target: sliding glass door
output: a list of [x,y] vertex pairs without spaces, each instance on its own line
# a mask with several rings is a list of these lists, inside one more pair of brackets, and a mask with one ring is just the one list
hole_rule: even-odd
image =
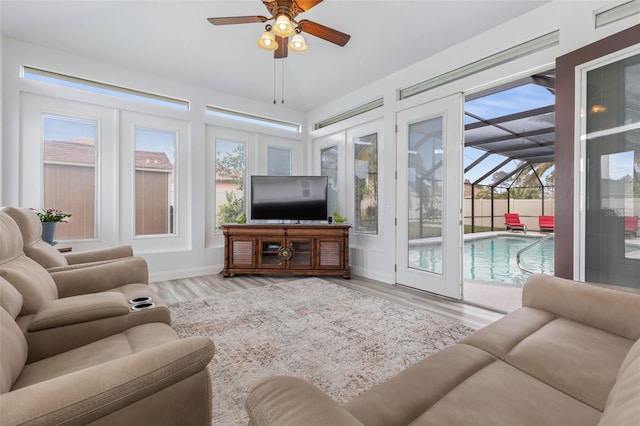
[[594,61],[581,70],[580,84],[581,92],[581,131],[580,135],[581,159],[584,165],[583,185],[584,189],[583,231],[581,240],[584,280],[627,287],[640,288],[640,231],[638,221],[640,214],[640,48],[636,48]]

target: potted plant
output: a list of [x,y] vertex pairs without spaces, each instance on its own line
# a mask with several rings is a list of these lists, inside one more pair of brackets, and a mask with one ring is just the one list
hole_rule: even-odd
[[62,222],[67,223],[67,218],[71,217],[71,214],[63,212],[59,210],[50,208],[45,210],[38,211],[33,209],[40,219],[42,226],[42,240],[54,246],[54,237],[57,223]]
[[340,215],[338,211],[336,210],[334,210],[333,214],[333,218],[337,224],[341,225],[342,224],[346,221],[347,221],[347,218]]

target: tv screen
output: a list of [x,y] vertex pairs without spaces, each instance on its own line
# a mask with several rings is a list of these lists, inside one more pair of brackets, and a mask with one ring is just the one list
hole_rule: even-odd
[[327,202],[328,180],[327,176],[251,176],[251,220],[327,220]]

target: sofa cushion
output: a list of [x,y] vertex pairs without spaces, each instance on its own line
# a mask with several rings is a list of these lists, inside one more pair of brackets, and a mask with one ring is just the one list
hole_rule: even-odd
[[632,345],[632,341],[611,333],[563,318],[557,318],[523,340],[506,356],[506,362],[559,390],[601,411],[605,408],[607,397],[616,380],[619,368]]
[[22,295],[7,281],[4,278],[0,277],[0,306],[3,308],[15,319],[19,314],[22,309],[23,299]]
[[[14,390],[103,363],[152,348],[179,339],[174,331],[166,324],[158,323],[153,323],[135,327],[87,345],[26,365],[12,388]],[[86,378],[90,380],[95,378]]]
[[518,344],[524,339],[537,331],[556,318],[555,315],[549,313],[541,310],[529,308],[521,308],[477,331],[462,339],[460,342],[471,345],[488,352],[497,357],[504,360],[507,354]]
[[501,361],[496,361],[470,376],[411,424],[416,425],[483,425],[504,426],[577,425],[585,426],[597,424],[601,414],[598,410],[586,405],[515,368]]
[[27,256],[46,268],[67,265],[67,260],[61,253],[54,249],[47,243],[41,239],[42,233],[42,227],[41,222],[37,215],[29,208],[8,207],[2,207],[2,211],[11,217],[17,224],[23,239],[23,250]]
[[445,395],[454,389],[468,377],[495,361],[495,357],[472,346],[457,344],[435,353],[417,363],[395,376],[362,394],[343,406],[364,424],[369,426],[406,425],[420,416]]
[[[595,285],[541,274],[535,274],[528,279],[523,291],[522,306],[535,308],[547,311],[561,317],[566,318],[622,336],[634,341],[640,339],[640,294],[614,290]],[[603,309],[602,306],[615,307],[610,309]]]
[[10,314],[4,309],[0,307],[0,334],[1,338],[0,347],[0,395],[9,391],[24,367],[27,357],[27,344],[24,336],[20,329]]

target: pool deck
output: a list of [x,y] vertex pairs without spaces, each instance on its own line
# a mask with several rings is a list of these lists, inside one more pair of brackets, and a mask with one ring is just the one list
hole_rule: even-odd
[[465,280],[463,286],[463,300],[467,303],[495,310],[504,313],[508,313],[521,307],[522,293],[522,287],[495,286],[480,282]]

